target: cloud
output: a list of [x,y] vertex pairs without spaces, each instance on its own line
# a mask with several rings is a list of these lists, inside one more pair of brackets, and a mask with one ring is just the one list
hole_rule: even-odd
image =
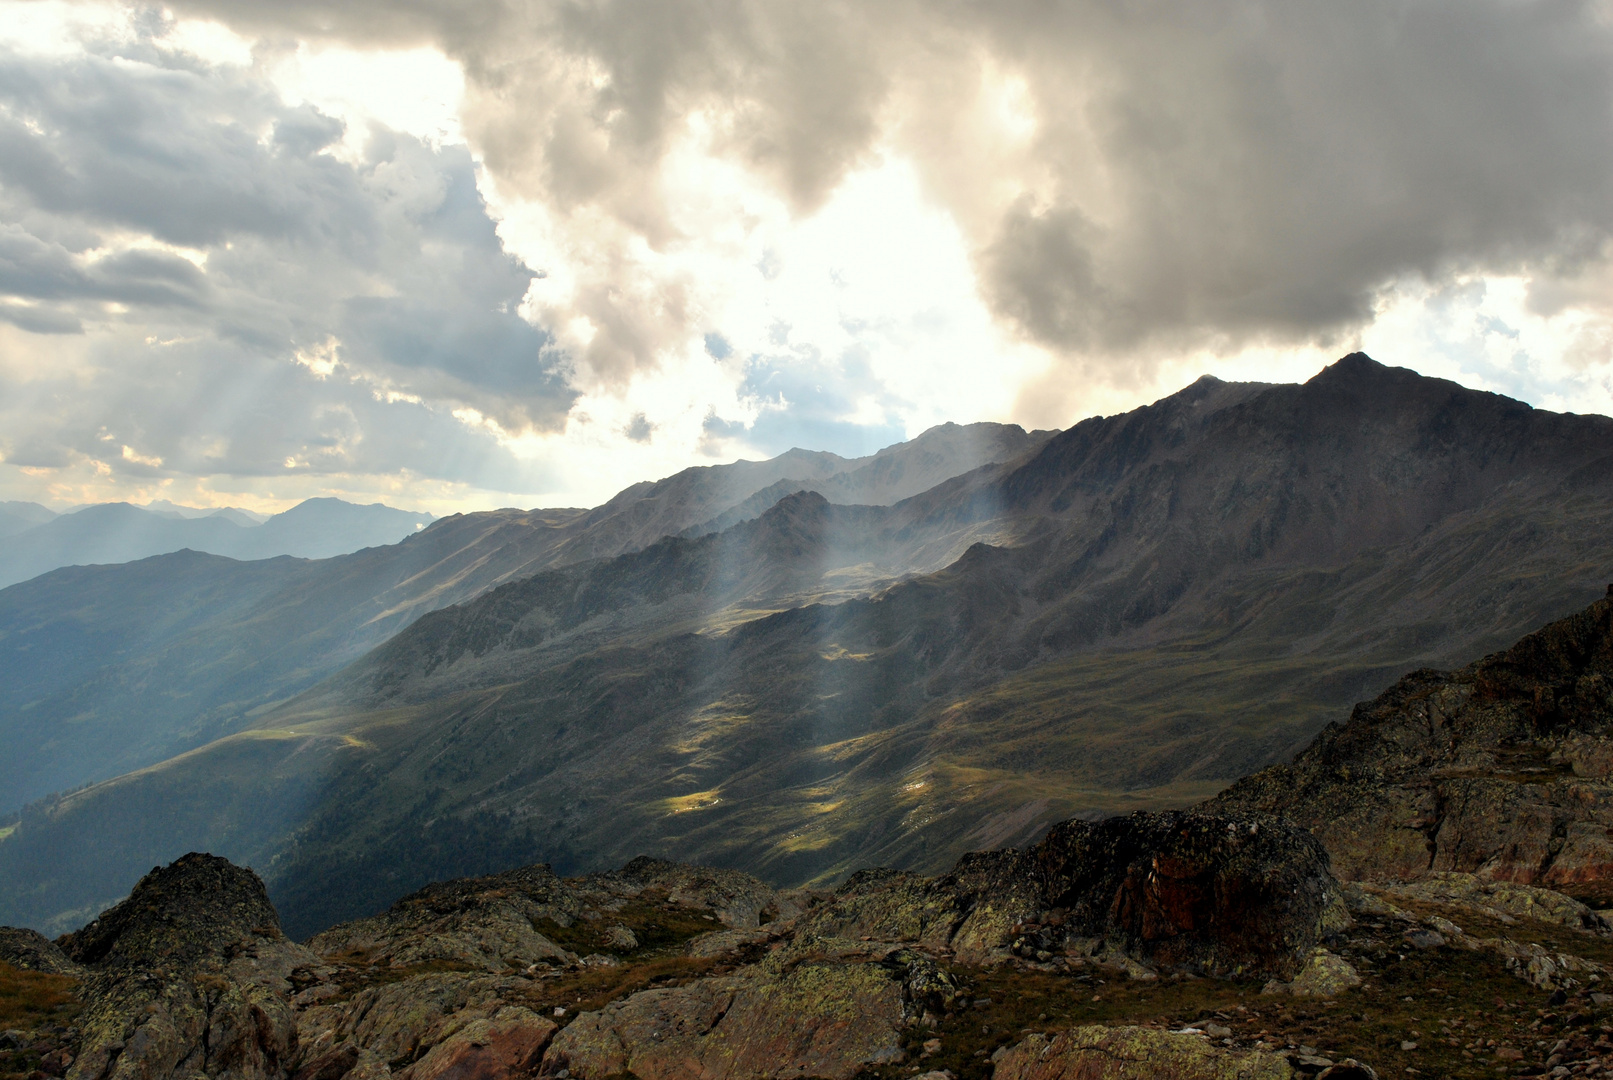
[[573,231],[592,234],[574,292],[562,301],[594,329],[577,350],[581,361],[616,379],[706,331],[685,266],[654,256],[694,244],[689,197],[675,175],[686,146],[741,168],[802,215],[818,209],[848,175],[884,154],[917,162],[927,190],[964,228],[988,304],[1004,324],[1098,375],[1155,351],[1261,342],[1330,340],[1368,325],[1382,291],[1408,276],[1527,272],[1546,284],[1583,261],[1604,262],[1613,217],[1613,21],[1598,3],[1491,0],[1372,1],[1332,7],[1261,0],[1214,0],[1198,5],[887,0],[875,3],[802,5],[776,0],[596,0],[392,6],[256,5],[195,0],[185,6],[249,27],[362,41],[433,41],[467,70],[466,130],[502,190],[545,207],[557,246],[579,253]]
[[[136,477],[406,474],[452,482],[527,488],[544,470],[517,461],[486,432],[454,419],[455,409],[472,408],[510,433],[558,431],[576,397],[550,337],[518,314],[534,272],[504,250],[477,186],[476,165],[465,146],[435,146],[387,129],[371,129],[356,161],[336,154],[345,125],[309,106],[289,104],[251,67],[207,64],[154,38],[121,41],[62,57],[0,49],[0,320],[28,333],[6,338],[7,363],[0,365],[0,452],[9,466],[55,468],[90,462],[99,474]],[[80,344],[66,350],[46,335],[77,335]]]
[[[0,392],[38,415],[5,415],[0,447],[8,462],[73,460],[132,470],[123,443],[172,474],[210,462],[239,476],[382,474],[530,487],[538,473],[591,477],[578,502],[704,454],[773,452],[798,442],[853,454],[943,420],[1012,419],[1044,426],[1137,404],[1209,368],[1248,377],[1300,377],[1350,346],[1571,406],[1604,401],[1613,358],[1613,15],[1590,0],[1370,0],[1334,7],[1245,0],[1200,3],[899,0],[801,5],[780,0],[319,0],[177,0],[177,17],[130,9],[127,30],[52,53],[0,54],[0,322],[53,373],[15,376],[0,355]],[[413,101],[433,117],[408,133],[364,122],[357,102],[410,97],[340,86],[367,62],[375,84],[448,57]],[[240,34],[211,61],[176,43],[229,38],[190,19],[216,19]],[[1516,354],[1483,318],[1518,330]]]

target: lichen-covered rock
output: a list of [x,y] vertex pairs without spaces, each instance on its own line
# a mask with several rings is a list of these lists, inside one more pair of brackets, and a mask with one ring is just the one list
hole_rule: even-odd
[[1218,1046],[1196,1033],[1178,1034],[1140,1027],[1107,1027],[1082,1026],[1051,1036],[1034,1034],[995,1053],[993,1080],[1133,1080],[1144,1077],[1154,1080],[1289,1080],[1297,1074],[1284,1056],[1257,1050],[1237,1050]]
[[144,877],[127,898],[82,929],[61,939],[64,954],[86,969],[82,1046],[67,1075],[69,1080],[186,1080],[200,1074],[223,1080],[281,1080],[298,1050],[298,1032],[290,998],[289,971],[313,957],[281,936],[277,916],[257,875],[213,856],[192,853]]
[[583,1080],[616,1076],[628,1071],[644,1080],[668,1080],[691,1076],[720,1080],[820,1077],[836,1080],[852,1076],[868,1065],[888,1064],[902,1059],[899,1038],[904,1019],[902,984],[898,973],[876,963],[803,963],[779,974],[754,968],[743,974],[701,980],[683,987],[643,991],[596,1012],[581,1015],[556,1037],[544,1059],[543,1073],[553,1075],[564,1069]]
[[1290,764],[1271,767],[1238,782],[1204,806],[1207,810],[1280,814],[1312,830],[1331,853],[1334,871],[1345,880],[1407,881],[1430,871],[1469,873],[1486,880],[1545,886],[1603,902],[1613,899],[1613,629],[1612,595],[1460,671],[1414,671],[1372,702],[1358,705],[1347,723],[1330,725]]
[[1456,905],[1508,921],[1520,917],[1603,934],[1613,932],[1613,927],[1601,914],[1569,896],[1551,889],[1508,882],[1487,881],[1471,874],[1435,871],[1409,882],[1390,884],[1382,889],[1386,896]]
[[349,998],[313,1003],[300,1014],[299,1027],[314,1052],[320,1052],[320,1043],[357,1045],[382,1063],[398,1068],[406,1066],[468,1024],[491,1018],[501,1010],[507,998],[519,998],[527,983],[515,977],[469,973],[428,971],[403,980],[363,988]]
[[448,961],[496,972],[541,961],[576,963],[577,957],[538,931],[535,926],[543,919],[564,927],[581,915],[583,907],[575,894],[544,865],[539,864],[491,876],[434,883],[400,900],[382,914],[332,928],[310,940],[309,947],[322,955],[349,956],[400,967],[435,961]]
[[1354,967],[1345,960],[1323,948],[1317,948],[1297,975],[1289,982],[1271,981],[1264,989],[1264,993],[1286,993],[1291,995],[1330,998],[1335,997],[1347,990],[1360,985],[1363,981]]
[[685,949],[687,955],[695,957],[714,957],[731,956],[767,942],[772,936],[766,930],[726,929],[699,936],[689,941]]

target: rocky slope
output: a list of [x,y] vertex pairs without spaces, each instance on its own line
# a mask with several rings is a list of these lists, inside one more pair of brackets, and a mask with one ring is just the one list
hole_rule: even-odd
[[[260,713],[242,733],[34,810],[0,846],[0,911],[36,926],[65,926],[123,890],[151,862],[204,846],[262,867],[289,927],[302,934],[378,907],[428,880],[541,859],[569,873],[620,863],[641,850],[752,870],[782,884],[821,883],[874,863],[936,873],[967,850],[1032,840],[1058,819],[1190,804],[1305,744],[1330,718],[1413,666],[1448,665],[1497,647],[1600,594],[1613,570],[1605,538],[1613,527],[1613,419],[1557,415],[1351,356],[1299,387],[1200,383],[1142,410],[1083,422],[1019,460],[980,468],[887,507],[841,507],[796,492],[754,521],[518,581],[427,615],[362,660],[296,699]],[[899,567],[942,567],[889,583]],[[6,900],[7,879],[34,883]]]
[[1291,764],[1275,766],[1240,781],[1208,805],[1221,811],[1275,813],[1309,827],[1329,849],[1335,869],[1348,880],[1409,881],[1430,871],[1470,873],[1489,881],[1540,884],[1604,905],[1613,904],[1613,589],[1608,598],[1523,638],[1516,645],[1456,671],[1421,670],[1406,676],[1377,699],[1357,706],[1347,722],[1330,724]]

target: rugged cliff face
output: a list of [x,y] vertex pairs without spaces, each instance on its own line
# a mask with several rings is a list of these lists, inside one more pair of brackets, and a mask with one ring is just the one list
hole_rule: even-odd
[[313,957],[281,935],[276,914],[257,875],[213,856],[193,854],[148,874],[126,899],[77,932],[50,943],[13,939],[7,960],[18,966],[79,976],[84,1004],[73,1044],[55,1063],[70,1080],[143,1080],[201,1075],[239,1080],[284,1076],[298,1053],[297,1017],[291,1002],[290,970]]
[[1273,766],[1244,779],[1206,805],[1221,812],[1278,814],[1310,829],[1329,850],[1335,871],[1345,880],[1410,880],[1430,871],[1471,873],[1485,880],[1546,885],[1602,906],[1613,903],[1613,592],[1608,598],[1524,638],[1511,648],[1455,672],[1416,671],[1373,701],[1357,706],[1348,722],[1331,724],[1292,764]]

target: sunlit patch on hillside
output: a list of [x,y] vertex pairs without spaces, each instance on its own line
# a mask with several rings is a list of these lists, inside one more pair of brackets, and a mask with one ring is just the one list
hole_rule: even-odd
[[873,659],[873,653],[866,652],[862,653],[852,653],[843,646],[833,643],[828,649],[820,654],[821,658],[826,661],[832,661],[848,660],[865,662]]
[[713,789],[682,796],[668,798],[661,801],[667,815],[674,815],[713,808],[722,802],[717,789]]
[[732,699],[723,699],[712,703],[691,715],[686,722],[681,737],[670,747],[674,752],[686,755],[704,755],[720,748],[730,734],[751,722],[751,702]]

